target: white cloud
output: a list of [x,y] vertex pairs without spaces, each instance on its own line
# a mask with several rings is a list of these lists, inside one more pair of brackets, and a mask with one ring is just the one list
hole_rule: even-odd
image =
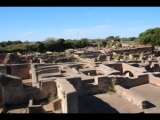
[[27,32],[20,35],[20,38],[23,38],[28,36],[34,32],[31,31],[29,32]]

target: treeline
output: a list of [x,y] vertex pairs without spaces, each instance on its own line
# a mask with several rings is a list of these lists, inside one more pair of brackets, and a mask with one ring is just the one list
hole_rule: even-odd
[[61,52],[67,49],[83,48],[88,46],[92,46],[96,47],[99,46],[97,45],[106,47],[105,46],[110,44],[111,42],[112,44],[120,41],[134,41],[138,38],[133,37],[129,38],[119,38],[119,36],[113,37],[115,36],[110,36],[104,39],[91,39],[83,38],[79,40],[75,40],[68,39],[66,40],[62,38],[58,39],[51,38],[47,38],[45,41],[39,42],[41,41],[35,42],[29,42],[27,41],[23,42],[19,40],[13,41],[6,41],[0,42],[0,53],[13,52],[19,52],[24,53],[22,52],[36,51],[42,53],[47,52],[45,51],[50,51],[55,52],[53,51],[60,52]]

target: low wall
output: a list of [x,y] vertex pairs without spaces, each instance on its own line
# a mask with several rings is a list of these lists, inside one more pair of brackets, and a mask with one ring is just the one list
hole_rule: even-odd
[[148,74],[141,74],[139,75],[134,76],[136,77],[131,77],[121,76],[117,75],[116,78],[116,84],[124,87],[127,88],[133,87],[145,84],[149,83],[149,78]]
[[153,76],[155,75],[149,74],[149,83],[160,87],[160,78]]
[[98,84],[99,90],[103,92],[106,92],[107,91],[107,87],[110,83],[113,77],[115,80],[115,85],[119,85],[125,87],[123,88],[128,88],[137,86],[149,83],[149,79],[148,74],[143,74],[141,75],[137,75],[136,77],[132,77],[132,78],[124,76],[116,75],[107,75],[109,76],[103,75],[99,76],[95,76],[95,83]]
[[137,106],[141,109],[142,109],[146,108],[147,102],[147,100],[137,94],[133,92],[118,85],[115,85],[115,89],[117,94],[121,95],[122,97],[126,99],[130,102]]
[[60,71],[59,68],[48,68],[50,69],[46,69],[38,70],[37,72],[38,74],[42,74],[43,72],[43,74],[48,73],[55,73]]

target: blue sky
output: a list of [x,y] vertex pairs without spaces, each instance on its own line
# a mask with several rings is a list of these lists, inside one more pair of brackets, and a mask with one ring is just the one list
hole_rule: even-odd
[[79,39],[83,38],[94,39],[101,38],[99,39],[104,39],[109,36],[120,36],[121,38],[126,37],[138,37],[140,33],[145,31],[147,29],[151,28],[160,27],[160,7],[108,7],[110,6],[102,7],[58,7],[52,6],[54,7],[0,7],[0,41],[9,41],[7,40],[13,41],[17,40],[26,41],[26,40],[31,42],[34,41],[43,41],[49,37],[69,39]]

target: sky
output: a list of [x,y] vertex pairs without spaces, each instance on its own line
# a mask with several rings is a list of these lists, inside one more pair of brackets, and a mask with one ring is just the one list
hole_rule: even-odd
[[0,7],[0,42],[5,41],[16,41],[16,40],[33,42],[38,41],[43,41],[50,37],[58,39],[58,38],[69,39],[76,39],[78,40],[82,38],[95,39],[104,39],[109,36],[119,36],[120,38],[129,37],[138,37],[140,33],[146,30],[151,28],[160,27],[160,7],[111,7],[107,6],[99,7],[59,7],[54,6],[52,7]]

